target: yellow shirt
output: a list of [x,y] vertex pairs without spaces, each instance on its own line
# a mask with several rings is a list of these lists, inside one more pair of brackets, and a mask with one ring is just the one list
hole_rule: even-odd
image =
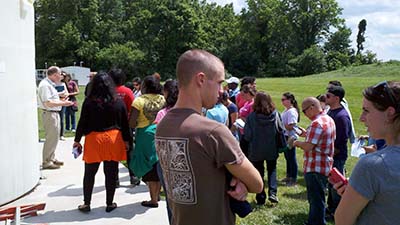
[[139,112],[139,114],[137,120],[137,124],[136,128],[142,128],[152,124],[155,119],[157,114],[163,107],[165,103],[165,99],[162,95],[154,94],[144,94],[135,99],[133,103],[132,102],[132,107],[136,108]]

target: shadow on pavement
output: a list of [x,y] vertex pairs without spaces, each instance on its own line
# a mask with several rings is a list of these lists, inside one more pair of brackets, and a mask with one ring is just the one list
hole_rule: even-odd
[[67,222],[85,222],[99,220],[105,220],[104,224],[108,224],[106,223],[107,218],[120,218],[124,219],[129,220],[133,219],[136,215],[144,214],[149,208],[142,207],[139,202],[126,205],[118,206],[118,208],[113,211],[109,213],[105,213],[105,206],[90,209],[92,211],[88,213],[83,213],[77,210],[77,209],[61,211],[49,211],[37,217],[32,217],[25,220],[25,222],[39,223],[45,221],[46,223]]

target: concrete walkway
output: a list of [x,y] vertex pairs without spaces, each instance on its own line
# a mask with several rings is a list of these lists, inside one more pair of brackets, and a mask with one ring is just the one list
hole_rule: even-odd
[[56,153],[57,158],[65,163],[60,169],[54,170],[42,170],[42,177],[46,177],[40,180],[39,184],[32,192],[18,200],[5,206],[14,206],[35,203],[45,202],[46,206],[45,210],[41,212],[41,215],[24,219],[23,222],[29,224],[43,223],[54,224],[80,224],[101,225],[105,224],[109,225],[118,224],[159,225],[168,225],[165,200],[159,201],[159,208],[148,208],[141,206],[141,202],[150,198],[147,187],[143,182],[138,186],[131,188],[129,180],[129,175],[127,170],[121,163],[119,173],[121,187],[116,190],[114,201],[118,204],[118,208],[110,213],[105,213],[105,200],[106,196],[104,184],[104,175],[102,165],[96,175],[96,179],[92,197],[91,212],[87,214],[81,212],[77,210],[77,206],[83,203],[83,194],[82,185],[84,170],[84,163],[81,155],[78,159],[74,159],[71,152],[72,150],[73,138],[67,138],[67,141],[60,141]]

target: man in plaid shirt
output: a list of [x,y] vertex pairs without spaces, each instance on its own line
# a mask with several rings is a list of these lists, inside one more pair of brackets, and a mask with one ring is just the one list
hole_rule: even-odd
[[302,104],[302,111],[311,121],[311,125],[300,135],[306,138],[305,141],[294,141],[293,145],[304,150],[304,177],[306,182],[307,192],[307,196],[309,204],[309,213],[308,220],[303,224],[310,225],[319,225],[326,224],[325,217],[325,190],[327,186],[327,178],[332,167],[333,161],[334,145],[334,141],[336,137],[336,131],[335,124],[332,118],[324,113],[318,100],[313,97],[307,97]]

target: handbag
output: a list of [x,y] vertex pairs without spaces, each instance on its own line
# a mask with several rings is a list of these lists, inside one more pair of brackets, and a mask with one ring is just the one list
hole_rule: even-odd
[[73,105],[71,106],[71,110],[75,112],[79,111],[78,110],[78,105],[77,101],[73,101]]
[[278,150],[279,153],[286,152],[288,149],[286,138],[284,134],[284,131],[280,113],[278,112],[276,112],[275,125],[276,134],[275,136],[276,146]]

